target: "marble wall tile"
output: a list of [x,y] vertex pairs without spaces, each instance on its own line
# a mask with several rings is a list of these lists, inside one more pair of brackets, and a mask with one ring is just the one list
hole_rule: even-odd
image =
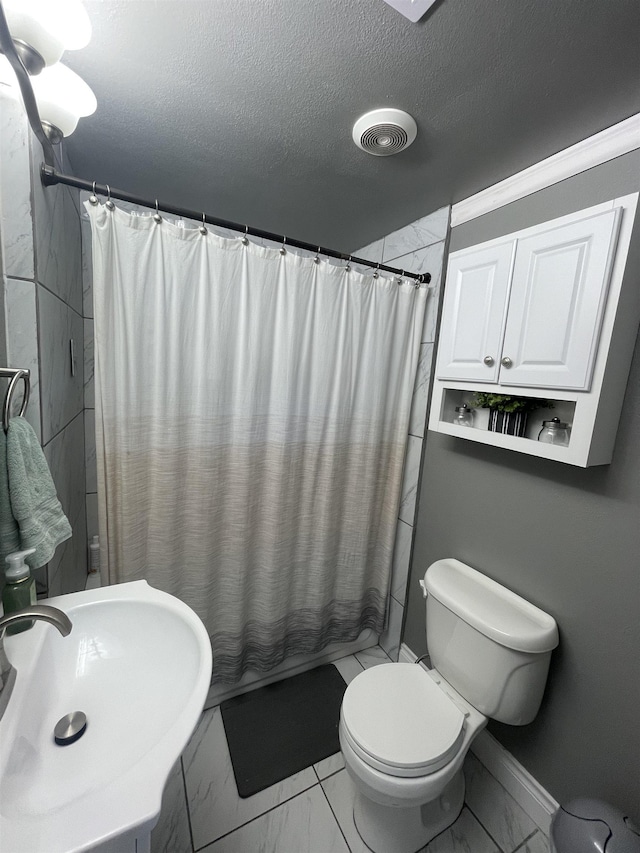
[[81,207],[81,243],[82,259],[81,263],[82,269],[83,309],[83,316],[87,318],[93,318],[93,284],[91,228],[87,213]]
[[316,784],[317,778],[312,766],[246,799],[241,799],[238,795],[220,711],[217,707],[205,712],[183,754],[183,761],[189,806],[194,848],[199,848],[214,841]]
[[179,759],[170,774],[163,792],[161,811],[158,822],[151,833],[151,853],[192,853],[191,837],[189,827],[187,805],[181,763]]
[[[41,373],[42,439],[45,444],[61,429],[73,419],[83,408],[83,344],[84,330],[82,317],[44,287],[38,286],[37,298],[39,329],[39,345],[41,356]],[[75,376],[71,374],[70,339],[75,342]]]
[[413,525],[415,517],[418,484],[422,451],[423,439],[409,434],[406,454],[400,505],[399,518],[408,524]]
[[94,361],[94,324],[92,319],[84,319],[84,408],[95,408],[95,403]]
[[503,850],[513,851],[538,828],[532,820],[470,751],[465,760],[464,769],[466,788],[465,800],[475,815]]
[[56,435],[44,448],[44,453],[50,469],[62,507],[69,520],[76,517],[80,509],[84,511],[85,503],[84,472],[83,456],[79,449],[83,447],[84,440],[82,415],[78,415],[67,427]]
[[[42,185],[39,172],[42,158],[35,155],[32,159],[32,174],[34,206],[36,277],[38,282],[54,293],[81,316],[83,306],[80,221],[72,196],[77,190],[61,185],[46,188]],[[34,151],[39,147],[39,142],[32,140]]]
[[62,587],[65,594],[85,589],[87,578],[87,542],[85,506],[84,501],[78,513],[74,518],[70,519],[73,532],[70,553],[61,563]]
[[359,257],[378,263],[382,263],[384,247],[384,237],[353,252],[354,256]]
[[392,570],[391,585],[391,594],[400,604],[404,605],[411,553],[411,548],[414,528],[410,525],[400,520],[397,523]]
[[384,632],[380,637],[379,644],[382,649],[386,652],[392,661],[397,662],[400,648],[402,624],[404,612],[403,606],[396,601],[393,597],[390,597],[389,604],[389,612],[387,625]]
[[2,242],[2,260],[5,275],[30,279],[35,278],[31,197],[28,125],[24,108],[15,89],[0,83],[0,105],[2,116],[0,127],[0,235]]
[[300,853],[349,853],[349,850],[320,786],[316,786],[238,829],[234,832],[205,848],[201,853],[236,853],[252,851],[267,853],[278,851],[294,851]]
[[419,360],[414,387],[409,426],[409,433],[420,438],[424,437],[426,425],[426,420],[429,386],[432,369],[434,343],[421,343]]
[[97,474],[96,451],[95,424],[95,410],[91,409],[85,409],[85,451],[86,493],[93,493],[97,492]]
[[398,258],[439,241],[443,241],[446,237],[449,223],[449,207],[447,206],[429,215],[417,220],[402,228],[384,237],[383,263],[395,262]]
[[[39,440],[41,439],[40,407],[40,390],[36,298],[36,286],[33,282],[8,278],[5,281],[5,310],[7,365],[11,367],[22,367],[30,370],[30,397],[25,416],[33,428]],[[22,401],[23,390],[20,386],[16,399],[16,407],[18,411]]]

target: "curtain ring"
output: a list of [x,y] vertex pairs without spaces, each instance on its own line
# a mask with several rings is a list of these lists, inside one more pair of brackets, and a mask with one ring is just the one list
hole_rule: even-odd
[[96,195],[96,183],[94,180],[92,183],[92,193],[89,198],[89,202],[93,205],[98,205],[99,201]]
[[159,213],[159,208],[158,201],[156,198],[155,203],[155,208],[156,212],[153,216],[154,221],[157,223],[161,223],[162,221],[162,217]]
[[286,250],[285,246],[286,244],[286,236],[283,237],[283,242],[282,246],[279,250],[281,255],[285,255],[287,253]]
[[115,210],[115,205],[111,199],[110,189],[109,185],[106,185],[107,192],[107,196],[106,207],[111,211]]
[[314,259],[313,258],[315,264],[319,264],[320,262],[320,247],[319,245],[315,256]]
[[208,229],[206,228],[205,219],[205,214],[203,211],[202,216],[202,224],[199,228],[199,230],[201,234],[206,236],[208,233]]
[[373,277],[374,279],[378,279],[379,277],[379,270],[380,264],[377,264],[375,271],[374,269]]
[[351,270],[351,260],[352,256],[350,255],[347,262],[345,266],[345,272],[350,272]]
[[241,239],[242,244],[246,246],[249,244],[248,233],[248,226],[245,225],[245,231],[243,236]]

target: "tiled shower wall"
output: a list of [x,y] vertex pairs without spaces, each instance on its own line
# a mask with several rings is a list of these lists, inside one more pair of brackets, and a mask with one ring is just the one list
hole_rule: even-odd
[[450,207],[445,207],[354,252],[356,256],[416,273],[429,272],[432,276],[423,329],[419,364],[414,391],[400,509],[398,518],[392,575],[389,617],[387,629],[380,639],[380,644],[392,659],[397,660],[400,645],[407,585],[416,514],[416,503],[426,425],[426,417],[444,259],[445,243],[449,227]]
[[[38,589],[52,595],[83,589],[86,581],[86,531],[84,473],[83,362],[83,326],[79,204],[77,191],[61,186],[44,189],[38,172],[43,159],[40,145],[31,133],[21,101],[12,88],[0,83],[0,222],[6,350],[3,354],[9,367],[26,367],[31,370],[32,392],[26,416],[40,439],[64,510],[73,528],[73,538],[59,546],[47,569],[37,570]],[[75,365],[72,371],[72,350],[75,354]]]

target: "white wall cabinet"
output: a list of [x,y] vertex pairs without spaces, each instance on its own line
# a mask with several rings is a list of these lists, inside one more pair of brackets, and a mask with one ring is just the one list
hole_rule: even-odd
[[589,388],[609,281],[621,210],[616,208],[566,223],[548,223],[510,236],[504,242],[471,248],[451,255],[444,300],[441,339],[436,374],[439,378],[498,383],[502,385],[585,390]]
[[[637,193],[451,254],[448,266],[429,425],[429,429],[586,467],[610,462],[640,315],[640,287],[624,274],[632,233],[638,197]],[[475,390],[555,400],[555,409],[534,412],[526,438],[488,431],[486,410],[477,412],[473,428],[453,425],[454,407],[470,400]],[[536,442],[542,419],[558,413],[572,425],[569,448]]]

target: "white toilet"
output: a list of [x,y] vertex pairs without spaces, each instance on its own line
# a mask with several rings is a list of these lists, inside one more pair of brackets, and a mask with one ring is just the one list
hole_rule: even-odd
[[356,787],[354,818],[360,837],[374,853],[415,853],[457,819],[464,801],[463,761],[474,737],[486,725],[488,717],[513,725],[525,725],[535,718],[544,692],[551,652],[559,643],[556,620],[525,600],[458,560],[444,559],[430,566],[421,582],[427,601],[427,639],[433,670],[411,663],[388,663],[365,670],[348,685],[342,704],[339,735],[346,767]]

